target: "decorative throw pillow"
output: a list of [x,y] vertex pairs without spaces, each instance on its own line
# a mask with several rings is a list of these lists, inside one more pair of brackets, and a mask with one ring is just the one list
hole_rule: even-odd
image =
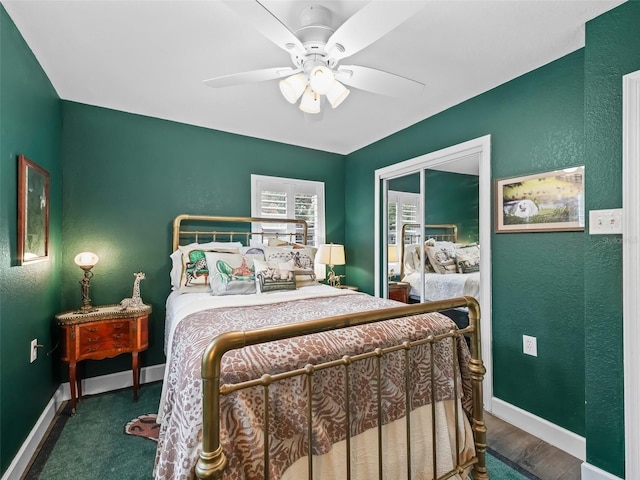
[[264,293],[283,290],[296,290],[296,280],[294,270],[293,259],[283,263],[271,261],[254,260],[254,264],[256,273],[258,293]]
[[[426,242],[423,250],[425,255],[425,259],[424,268],[425,273],[435,273],[436,271],[430,261],[427,250],[429,246],[428,242]],[[413,250],[413,259],[415,267],[415,271],[420,271],[420,266],[422,265],[421,250],[419,244]]]
[[419,244],[412,244],[410,245],[405,245],[403,257],[404,267],[403,271],[405,275],[407,275],[416,272],[419,268],[416,264],[415,260],[419,254],[415,250],[419,248]]
[[262,254],[237,254],[213,252],[206,252],[206,259],[209,266],[211,291],[212,295],[235,295],[252,294],[256,293],[256,279],[254,262],[263,258]]
[[426,246],[427,253],[430,263],[435,271],[435,273],[446,274],[457,273],[457,268],[455,258],[455,250],[458,245],[451,242],[435,242],[434,246],[430,245]]
[[[182,252],[178,247],[170,256],[172,266],[170,275],[172,290],[179,289],[181,284],[181,277],[183,269]],[[204,251],[221,249],[231,251],[238,249],[243,246],[241,242],[208,242],[203,244],[194,243],[184,246],[184,248],[197,248]]]
[[209,270],[205,256],[205,251],[198,247],[188,247],[180,246],[182,266],[178,291],[184,293],[209,292],[210,288],[208,280],[209,274]]
[[468,245],[456,249],[455,253],[457,269],[458,273],[469,273],[478,272],[480,268],[480,250],[478,245]]
[[314,261],[317,249],[313,247],[297,248],[287,247],[265,247],[265,260],[271,262],[284,263],[292,260],[294,265],[294,271],[296,279],[296,285],[298,289],[303,286],[318,285],[314,269]]

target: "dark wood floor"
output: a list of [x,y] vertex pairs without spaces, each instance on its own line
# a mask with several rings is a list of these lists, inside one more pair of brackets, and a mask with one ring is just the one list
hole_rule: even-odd
[[582,461],[555,447],[485,412],[485,420],[487,427],[487,445],[492,449],[543,480],[581,480],[581,467]]

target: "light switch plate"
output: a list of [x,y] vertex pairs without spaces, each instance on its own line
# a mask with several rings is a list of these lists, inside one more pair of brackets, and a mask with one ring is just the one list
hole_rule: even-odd
[[619,209],[597,210],[593,210],[589,211],[589,234],[593,235],[604,234],[622,234],[622,217],[623,211],[620,207]]

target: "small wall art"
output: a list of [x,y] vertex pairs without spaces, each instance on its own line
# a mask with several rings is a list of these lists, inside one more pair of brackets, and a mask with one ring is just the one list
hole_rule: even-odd
[[496,204],[495,219],[497,233],[518,232],[579,231],[584,231],[585,220],[584,193],[584,166],[563,169],[519,177],[497,180],[495,184],[495,200]]
[[19,265],[45,260],[49,257],[49,173],[23,155],[18,156],[18,237],[17,248]]

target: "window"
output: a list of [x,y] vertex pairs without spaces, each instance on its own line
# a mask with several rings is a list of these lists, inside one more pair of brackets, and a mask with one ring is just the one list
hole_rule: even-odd
[[[388,194],[388,244],[393,245],[400,244],[398,240],[402,232],[402,226],[407,223],[420,224],[420,194],[393,191],[389,191]],[[419,241],[420,227],[408,227],[405,232],[404,244],[415,243]]]
[[[325,242],[324,207],[324,183],[322,182],[256,175],[251,175],[252,216],[256,217],[279,218],[294,218],[304,220],[308,223],[308,244],[317,246]],[[283,233],[294,233],[291,229],[296,228],[296,242],[302,242],[302,228],[286,224],[264,224],[261,229],[266,232]]]

